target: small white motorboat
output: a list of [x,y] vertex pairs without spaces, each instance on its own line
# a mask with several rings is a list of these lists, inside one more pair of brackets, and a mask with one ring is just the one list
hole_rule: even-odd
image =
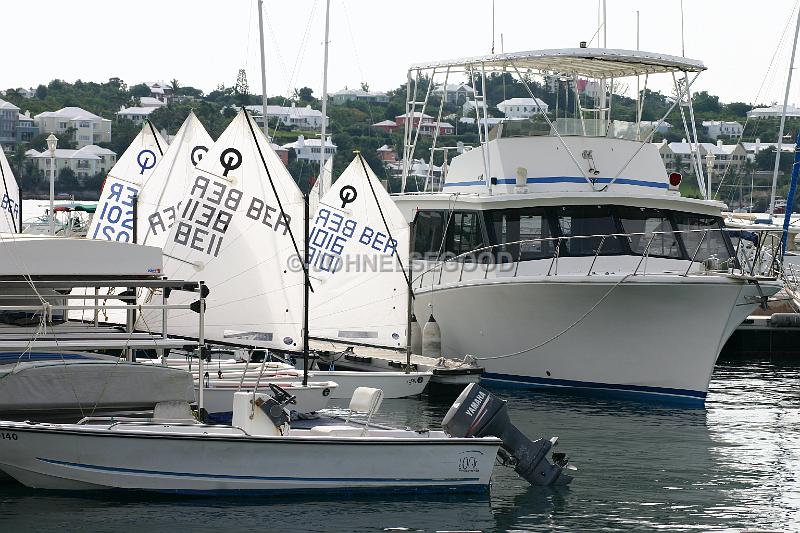
[[516,471],[531,483],[541,485],[570,482],[567,457],[553,453],[554,464],[546,456],[558,439],[529,441],[509,422],[505,403],[476,385],[468,386],[443,419],[443,431],[394,429],[370,425],[371,415],[377,410],[382,398],[380,389],[359,388],[351,402],[351,411],[367,413],[366,423],[356,424],[348,419],[342,423],[316,425],[306,429],[291,428],[286,408],[294,398],[282,391],[274,397],[265,394],[235,393],[233,426],[212,426],[194,422],[186,405],[180,414],[157,408],[154,419],[86,419],[78,424],[0,422],[0,469],[31,488],[67,490],[127,489],[162,492],[212,494],[309,491],[314,492],[487,491],[496,457],[512,460]]
[[[331,393],[331,399],[350,399],[357,387],[369,387],[382,389],[385,399],[392,399],[416,396],[423,393],[433,374],[429,371],[408,373],[400,371],[372,372],[330,370],[308,370],[308,379],[319,382],[333,381],[338,385]],[[303,380],[303,371],[286,364],[277,362],[257,363],[239,362],[233,359],[213,361],[206,363],[204,374],[211,384],[233,383],[241,385],[252,390],[256,382],[263,384],[270,383],[284,384]],[[166,366],[183,369],[193,373],[197,379],[196,371],[197,367],[196,362],[179,359],[166,359]]]
[[[203,397],[203,407],[206,412],[207,420],[214,422],[230,422],[233,415],[234,394],[238,392],[248,392],[252,394],[255,385],[243,385],[241,389],[236,382],[228,381],[211,380],[204,386]],[[295,396],[296,403],[289,408],[298,413],[313,413],[325,408],[334,396],[337,389],[337,383],[330,381],[323,381],[309,382],[304,386],[301,381],[279,382],[281,388],[285,389]],[[260,384],[267,387],[270,383],[265,380]]]

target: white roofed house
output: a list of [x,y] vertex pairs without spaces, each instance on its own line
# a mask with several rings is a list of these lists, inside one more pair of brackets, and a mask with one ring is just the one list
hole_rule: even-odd
[[340,105],[350,101],[364,101],[374,103],[388,103],[389,99],[387,93],[376,91],[367,91],[359,89],[347,89],[345,88],[330,95],[330,98],[333,104]]
[[707,131],[708,136],[715,139],[720,137],[737,138],[743,133],[743,126],[739,122],[733,121],[722,121],[710,120],[708,121],[703,121],[702,125]]
[[[64,149],[56,148],[55,157],[56,177],[62,168],[69,168],[79,177],[87,177],[110,171],[116,161],[116,154],[111,150],[93,145],[88,145],[78,149]],[[37,169],[47,175],[51,170],[52,160],[49,151],[45,150],[41,152],[31,149],[26,152],[26,156],[35,163]]]
[[480,111],[482,116],[484,111],[486,107],[486,103],[482,100],[475,102],[477,101],[468,99],[464,103],[462,106],[462,115],[465,116],[469,114],[475,115],[476,106]]
[[[714,154],[713,165],[714,181],[716,181],[731,167],[738,169],[742,166],[747,158],[747,151],[741,143],[725,145],[719,139],[716,143],[699,143],[699,151],[703,165],[703,172],[707,174],[707,154]],[[682,173],[693,173],[691,158],[695,148],[694,143],[684,142],[675,142],[669,143],[665,141],[657,143],[661,157],[668,171],[678,171]]]
[[[756,138],[755,142],[744,142],[740,143],[743,147],[747,155],[747,159],[754,161],[756,156],[760,151],[771,148],[773,150],[777,149],[777,142],[762,142],[760,138]],[[781,145],[781,149],[782,153],[792,153],[796,150],[793,142],[785,140]]]
[[43,112],[33,117],[40,134],[54,133],[58,136],[64,134],[69,129],[75,129],[74,138],[79,148],[93,144],[111,141],[111,120],[103,118],[79,107],[66,107],[57,111],[49,112]]
[[116,114],[119,119],[126,119],[132,121],[135,125],[139,126],[148,118],[150,114],[159,107],[145,107],[139,106],[137,107],[131,107],[127,108],[123,107]]
[[466,100],[475,99],[475,89],[467,84],[461,83],[436,86],[432,91],[433,95],[443,97],[446,103],[463,104]]
[[[321,111],[314,109],[309,105],[300,108],[293,103],[288,107],[284,106],[270,105],[267,106],[267,113],[270,120],[277,118],[280,123],[286,126],[292,126],[302,129],[319,129],[322,124],[322,115]],[[258,105],[244,106],[252,115],[257,124],[263,127],[262,106]],[[329,125],[329,118],[325,116],[326,126]]]
[[139,107],[162,107],[168,104],[162,100],[152,97],[140,97],[139,100]]
[[666,121],[648,121],[642,120],[640,122],[640,126],[643,132],[648,132],[654,129],[658,133],[662,134],[666,134],[671,127],[672,129],[672,124]]
[[[783,111],[783,106],[778,104],[766,107],[757,107],[747,112],[748,119],[757,119],[780,118]],[[786,109],[786,114],[787,118],[800,118],[800,109],[791,104],[787,104]]]
[[[306,139],[303,135],[299,135],[296,141],[282,145],[286,149],[294,149],[297,159],[315,161],[320,161],[321,139]],[[334,155],[337,151],[337,147],[332,141],[330,135],[325,142],[324,160],[326,160]]]
[[16,134],[17,124],[19,120],[19,108],[13,104],[4,100],[0,99],[0,149],[4,149],[11,150],[16,142]]
[[438,128],[438,135],[451,135],[455,132],[454,126],[446,122],[421,122],[418,127],[420,135],[434,135]]
[[503,101],[497,104],[497,109],[503,113],[506,118],[514,119],[529,118],[537,114],[548,112],[548,104],[538,98],[512,98]]

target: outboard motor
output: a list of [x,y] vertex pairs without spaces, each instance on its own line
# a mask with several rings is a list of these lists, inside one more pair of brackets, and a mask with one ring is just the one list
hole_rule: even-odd
[[507,402],[494,396],[490,392],[473,382],[465,388],[448,411],[443,420],[442,427],[452,437],[477,437],[494,436],[502,439],[502,446],[499,454],[506,463],[513,465],[516,472],[531,484],[545,486],[555,484],[568,484],[573,478],[562,471],[568,467],[568,457],[562,453],[552,453],[553,464],[548,460],[547,454],[557,443],[557,436],[549,440],[543,438],[533,441],[528,438],[511,423],[508,413]]

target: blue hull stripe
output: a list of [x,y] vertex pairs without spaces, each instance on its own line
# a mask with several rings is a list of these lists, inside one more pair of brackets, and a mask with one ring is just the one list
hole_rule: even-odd
[[72,353],[67,353],[61,354],[57,353],[35,352],[22,354],[21,352],[12,353],[8,352],[0,353],[0,363],[15,362],[45,361],[54,360],[72,360],[93,359],[90,357]]
[[414,478],[377,478],[327,477],[314,478],[306,477],[299,477],[236,475],[231,475],[164,471],[124,468],[84,464],[61,461],[37,457],[37,460],[50,464],[113,473],[155,475],[169,477],[181,477],[239,481],[239,480],[313,482],[347,482],[370,483],[402,482],[411,483],[473,483],[478,482],[480,478],[448,478],[436,479]]
[[638,385],[615,384],[535,377],[490,373],[482,374],[482,381],[497,382],[498,386],[504,382],[510,385],[527,385],[533,387],[560,387],[580,389],[591,389],[613,391],[651,396],[655,395],[662,396],[680,397],[703,402],[707,396],[706,392],[684,389],[667,388]]
[[[613,180],[615,184],[637,186],[662,189],[669,189],[668,183],[633,179],[629,178],[618,178],[615,180],[610,177],[593,178],[594,182],[600,184],[608,184]],[[586,178],[578,176],[553,176],[549,177],[527,177],[527,184],[578,183],[586,183]],[[477,181],[466,181],[445,183],[443,187],[466,186],[486,186],[486,181],[475,180]],[[497,178],[497,184],[506,185],[513,185],[517,182],[515,178]]]

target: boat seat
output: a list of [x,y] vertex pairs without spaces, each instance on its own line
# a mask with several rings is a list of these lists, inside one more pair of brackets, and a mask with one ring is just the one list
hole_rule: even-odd
[[378,409],[382,403],[383,393],[382,389],[367,387],[357,387],[354,392],[349,404],[349,412],[345,422],[348,424],[353,413],[363,413],[367,415],[367,419],[363,427],[356,427],[348,425],[333,425],[315,426],[310,429],[311,435],[321,435],[343,437],[348,437],[367,436],[369,425],[372,416]]

